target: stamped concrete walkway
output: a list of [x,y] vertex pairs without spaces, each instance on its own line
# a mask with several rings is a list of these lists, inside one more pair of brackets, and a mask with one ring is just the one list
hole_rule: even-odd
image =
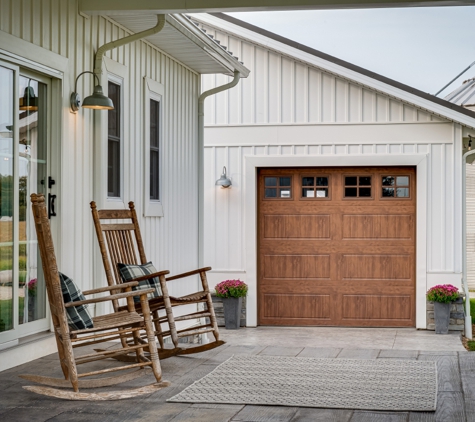
[[[128,400],[109,402],[81,402],[65,401],[36,395],[20,388],[29,383],[19,378],[18,374],[29,373],[60,377],[60,371],[56,353],[52,355],[0,373],[0,422],[26,421],[31,422],[55,421],[76,422],[125,421],[222,422],[226,421],[279,422],[422,422],[439,421],[468,422],[475,421],[475,353],[466,352],[460,342],[460,335],[455,333],[444,336],[412,329],[374,329],[258,327],[230,331],[222,330],[222,337],[228,343],[216,349],[200,354],[172,358],[162,361],[163,378],[171,381],[171,386],[150,395]],[[205,404],[167,403],[168,399],[208,373],[234,354],[270,355],[367,359],[404,359],[437,361],[438,367],[439,386],[437,412],[381,412],[346,409],[327,409],[269,406],[222,405]],[[131,387],[153,382],[153,377],[147,376],[121,385]],[[91,369],[95,367],[96,363],[89,364]],[[115,365],[110,360],[107,365]]]

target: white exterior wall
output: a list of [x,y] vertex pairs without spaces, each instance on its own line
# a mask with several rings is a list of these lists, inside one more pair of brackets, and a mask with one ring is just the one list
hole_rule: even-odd
[[[206,102],[205,153],[205,263],[213,267],[211,285],[227,278],[240,278],[250,283],[250,294],[248,298],[248,325],[257,325],[256,276],[256,238],[250,239],[255,234],[256,210],[248,205],[256,202],[255,189],[249,179],[255,180],[253,172],[258,165],[284,167],[312,166],[385,165],[417,165],[417,266],[416,323],[418,328],[426,328],[425,293],[428,287],[441,283],[450,283],[461,286],[462,259],[461,254],[461,181],[462,133],[461,126],[402,101],[332,74],[244,39],[206,25],[205,29],[242,60],[251,71],[250,77],[235,88],[211,98]],[[219,177],[224,165],[234,185],[228,190],[217,189],[213,184]],[[205,90],[228,81],[221,76],[203,76]]]
[[[199,75],[148,43],[141,41],[106,52],[108,67],[125,70],[123,93],[123,202],[111,204],[103,197],[94,196],[98,186],[106,186],[106,181],[97,176],[97,169],[93,168],[98,142],[107,143],[107,137],[98,139],[94,133],[107,133],[107,112],[81,109],[75,115],[69,112],[69,99],[76,77],[80,72],[93,69],[93,56],[98,47],[113,40],[127,36],[128,32],[107,18],[95,16],[89,18],[79,15],[77,1],[50,0],[34,1],[0,0],[0,31],[26,41],[15,46],[36,68],[35,59],[49,52],[67,59],[67,65],[62,74],[60,101],[53,110],[52,118],[61,132],[52,143],[53,162],[58,163],[52,175],[56,179],[57,207],[58,216],[54,220],[57,236],[55,245],[61,271],[73,278],[83,290],[105,285],[106,281],[97,245],[89,204],[93,199],[102,207],[127,207],[128,201],[135,201],[148,258],[160,269],[168,269],[173,274],[188,271],[198,267],[198,196],[197,103],[200,87]],[[164,212],[164,217],[143,217],[144,152],[142,147],[144,128],[144,76],[164,84],[163,109],[163,134],[161,196]],[[14,349],[0,354],[1,371],[11,358],[16,366],[24,362],[17,358],[23,355],[27,361],[56,350],[52,340],[40,347],[30,345],[25,353]],[[196,291],[199,279],[193,277],[171,283],[169,287],[171,295],[179,295]],[[78,81],[78,91],[83,99],[93,91],[92,75],[84,75]],[[11,47],[0,43],[0,52]],[[107,155],[100,164],[107,167]],[[107,87],[104,67],[103,86]],[[105,126],[100,129],[101,119]],[[94,279],[94,273],[101,277]]]

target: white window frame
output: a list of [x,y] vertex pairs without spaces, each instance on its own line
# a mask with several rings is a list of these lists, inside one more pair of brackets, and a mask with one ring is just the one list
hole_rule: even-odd
[[[161,84],[154,80],[144,77],[144,140],[143,144],[144,148],[144,152],[143,156],[144,162],[144,180],[143,187],[144,185],[143,199],[144,197],[143,209],[144,217],[164,217],[163,206],[163,176],[163,109],[164,85]],[[154,100],[160,102],[159,129],[159,200],[151,200],[150,197],[150,100]]]

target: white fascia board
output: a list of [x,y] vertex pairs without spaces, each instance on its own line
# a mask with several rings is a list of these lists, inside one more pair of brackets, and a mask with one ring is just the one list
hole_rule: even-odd
[[226,11],[233,12],[258,11],[310,10],[341,9],[391,8],[400,7],[419,7],[424,6],[429,7],[452,6],[471,5],[475,4],[475,0],[355,0],[345,0],[336,2],[331,0],[269,0],[263,1],[247,0],[201,0],[197,1],[177,0],[137,0],[133,1],[127,0],[79,0],[78,8],[80,12],[94,15],[105,13],[110,14],[126,14],[136,10],[154,13],[212,12]]
[[239,71],[242,78],[247,78],[250,72],[246,67],[232,56],[202,31],[187,18],[180,14],[174,14],[172,15],[167,15],[167,23],[173,27],[184,35],[199,47],[206,52],[207,55],[211,57],[229,71],[226,74],[233,75],[235,70]]
[[401,100],[438,115],[472,128],[475,128],[475,119],[443,106],[432,102],[403,90],[389,85],[362,74],[310,54],[274,40],[255,32],[223,20],[214,16],[207,14],[191,14],[192,18],[203,23],[212,25],[246,40],[251,43],[266,47],[281,54],[286,55],[341,77],[357,83],[363,85],[387,95]]

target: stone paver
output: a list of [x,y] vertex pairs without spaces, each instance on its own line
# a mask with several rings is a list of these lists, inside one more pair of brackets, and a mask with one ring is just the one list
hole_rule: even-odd
[[[441,421],[466,422],[475,420],[475,354],[464,351],[457,332],[444,336],[413,329],[355,329],[316,327],[293,328],[287,327],[260,327],[233,331],[221,330],[222,337],[227,343],[219,348],[198,354],[172,358],[162,361],[163,378],[171,381],[172,385],[153,394],[129,400],[109,402],[79,402],[59,400],[37,395],[24,390],[21,386],[31,384],[17,376],[22,373],[43,374],[59,377],[61,373],[56,353],[0,373],[0,421],[28,422],[137,421],[211,422],[232,421],[246,422],[259,421],[303,422],[307,421],[362,422],[408,421],[417,422]],[[438,367],[439,387],[437,412],[381,412],[344,409],[327,409],[268,406],[168,403],[166,401],[234,355],[257,355],[292,356],[324,358],[377,359],[413,359],[435,361]],[[127,388],[154,382],[154,377],[148,375],[122,385]],[[115,365],[111,359],[106,365]]]

